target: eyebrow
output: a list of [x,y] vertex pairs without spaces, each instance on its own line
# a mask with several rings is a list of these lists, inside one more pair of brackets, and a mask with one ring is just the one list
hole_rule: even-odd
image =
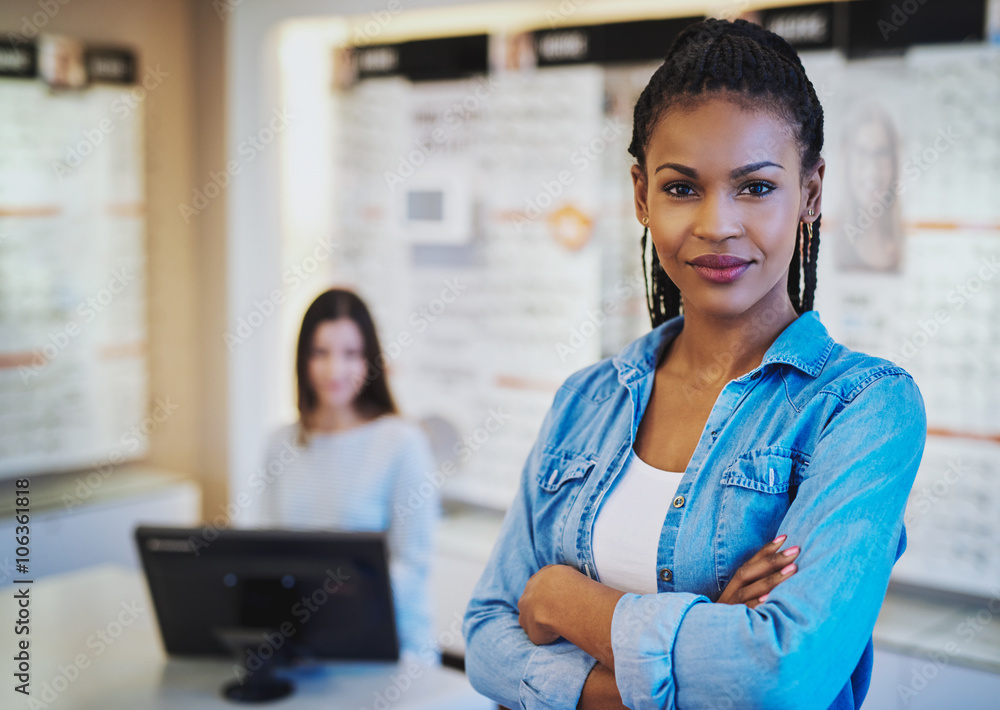
[[[745,175],[756,171],[766,167],[772,166],[784,169],[782,165],[769,161],[761,161],[734,169],[730,174],[731,179],[736,179]],[[664,168],[670,168],[691,178],[698,178],[698,173],[695,169],[679,164],[667,162],[656,168],[654,174]]]

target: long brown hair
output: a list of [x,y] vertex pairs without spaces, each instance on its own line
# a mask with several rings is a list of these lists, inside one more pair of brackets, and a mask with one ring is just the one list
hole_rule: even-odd
[[333,288],[319,295],[305,312],[298,340],[296,360],[297,392],[297,405],[299,413],[299,429],[298,442],[304,445],[308,440],[307,422],[309,415],[318,407],[318,397],[310,383],[308,370],[315,330],[324,322],[348,317],[356,323],[364,339],[364,356],[367,366],[367,372],[364,383],[354,402],[359,414],[370,419],[386,414],[399,414],[398,410],[390,391],[385,372],[385,363],[373,320],[366,305],[358,295],[347,289]]

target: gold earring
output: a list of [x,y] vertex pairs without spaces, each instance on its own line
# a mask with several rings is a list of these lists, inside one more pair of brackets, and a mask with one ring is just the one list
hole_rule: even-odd
[[811,255],[811,244],[813,236],[812,223],[810,222],[803,222],[806,234],[804,239],[800,240],[800,263],[806,264]]
[[811,207],[808,212],[808,213],[810,216],[814,215],[814,211]]
[[644,216],[642,219],[642,224],[644,225],[648,225],[649,221],[649,220],[648,216]]

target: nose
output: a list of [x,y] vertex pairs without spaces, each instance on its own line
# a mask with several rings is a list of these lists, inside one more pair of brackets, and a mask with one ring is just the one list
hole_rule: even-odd
[[347,355],[341,356],[334,356],[329,359],[326,372],[330,379],[344,384],[356,384],[362,376],[359,373],[358,363],[356,359]]
[[327,371],[331,378],[335,380],[340,380],[344,378],[348,369],[346,358],[336,355],[334,355],[329,358]]
[[728,238],[741,236],[744,231],[738,217],[739,213],[733,200],[717,191],[710,191],[700,202],[695,218],[692,234],[697,237],[711,241],[720,241]]
[[332,353],[327,353],[319,357],[314,366],[318,369],[327,380],[333,380],[338,378],[339,374],[342,370],[343,366],[336,354]]

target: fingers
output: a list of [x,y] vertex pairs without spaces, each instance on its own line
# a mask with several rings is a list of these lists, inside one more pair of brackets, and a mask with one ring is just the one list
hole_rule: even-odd
[[786,563],[781,569],[742,589],[740,594],[748,601],[744,602],[753,609],[758,604],[767,601],[768,594],[781,583],[789,578],[798,570],[797,563],[786,561],[794,558],[798,553],[797,549],[793,555],[784,557]]
[[765,545],[752,556],[743,566],[758,569],[763,569],[762,564],[772,557],[774,553],[778,552],[781,546],[786,540],[787,535],[781,535],[771,542]]
[[797,557],[800,549],[797,545],[782,551],[778,549],[786,537],[782,536],[764,547],[738,569],[734,576],[734,580],[738,580],[741,587],[745,588],[766,578],[776,572],[784,568]]
[[745,604],[752,609],[761,603],[760,599],[771,592],[776,586],[789,577],[798,569],[795,561],[800,551],[798,545],[780,551],[781,545],[785,542],[786,536],[782,535],[765,545],[737,570],[719,598],[719,603],[736,604]]

